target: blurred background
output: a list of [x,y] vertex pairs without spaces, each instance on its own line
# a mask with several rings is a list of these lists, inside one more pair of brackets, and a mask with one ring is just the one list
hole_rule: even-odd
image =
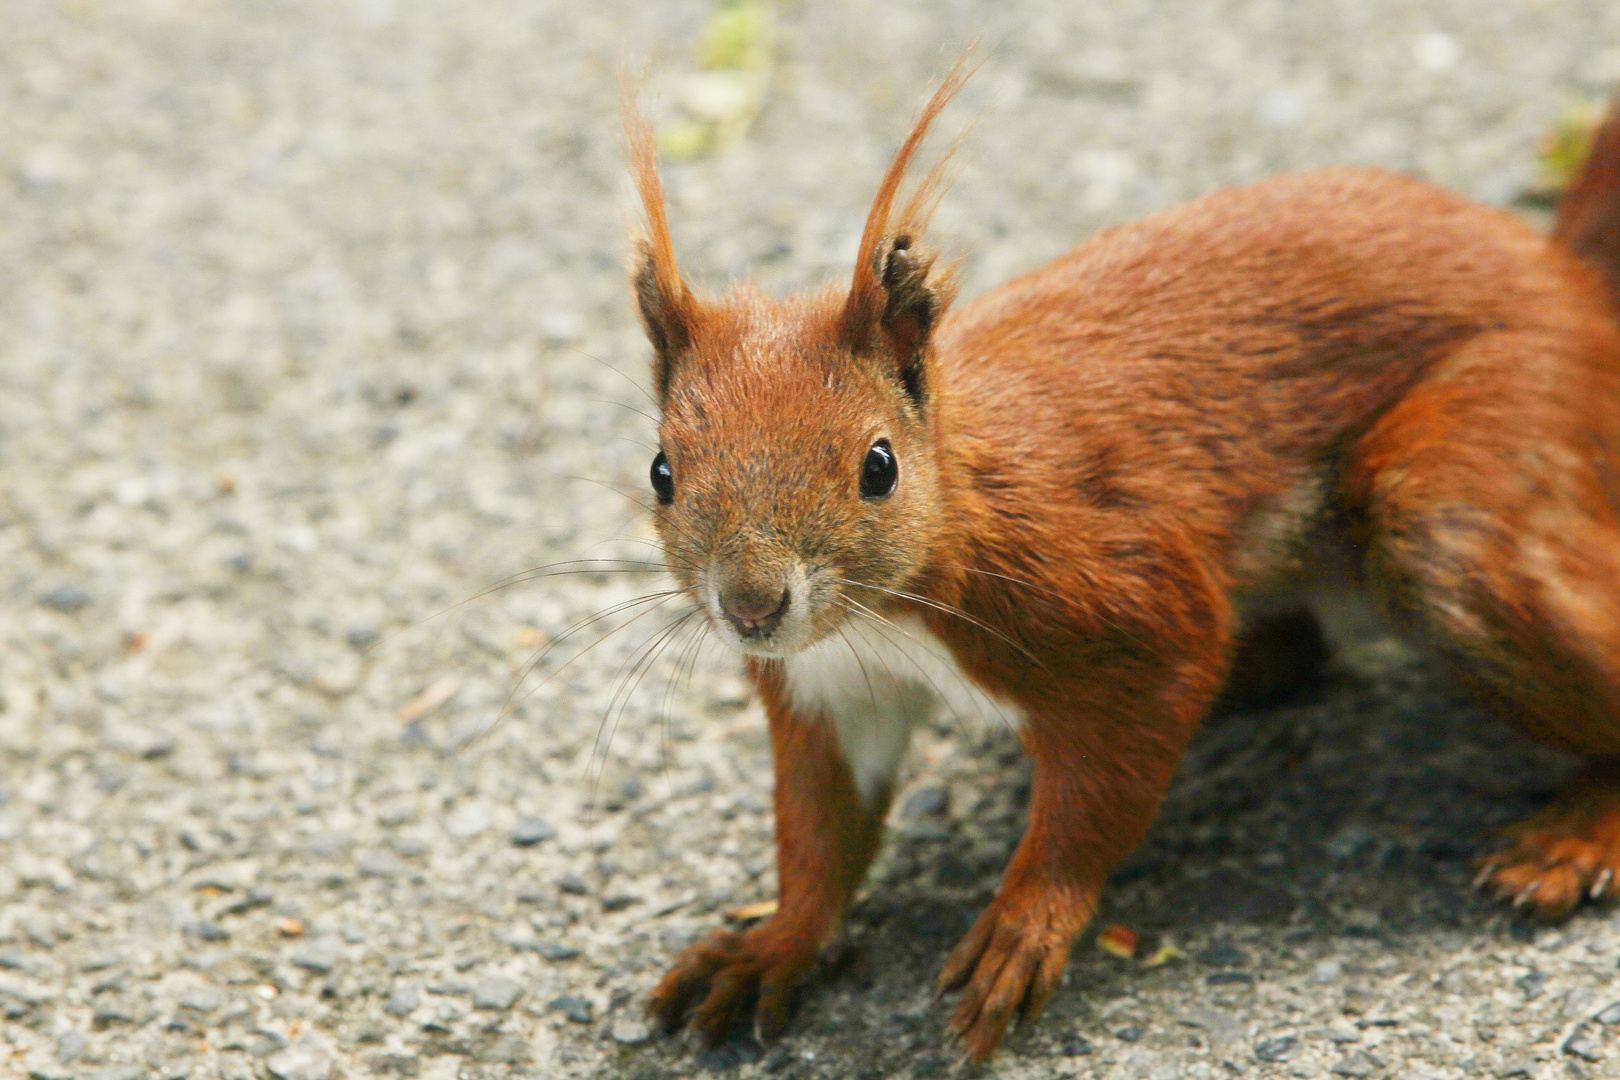
[[[933,239],[964,261],[966,296],[1040,263],[1091,232],[1218,186],[1333,162],[1384,164],[1535,215],[1591,111],[1620,81],[1620,6],[1606,0],[1222,0],[797,2],[470,0],[0,0],[0,955],[0,1074],[37,1077],[686,1076],[706,1071],[812,1077],[944,1075],[943,1015],[927,991],[940,959],[989,894],[1018,831],[1026,777],[1014,745],[947,720],[918,734],[888,849],[842,949],[780,1048],[739,1040],[705,1056],[649,1033],[639,1003],[671,952],[736,909],[774,895],[764,727],[731,662],[696,638],[660,637],[673,609],[633,603],[665,585],[625,563],[535,569],[575,559],[651,557],[639,504],[655,442],[642,341],[623,280],[626,187],[615,109],[617,71],[647,63],[682,268],[712,288],[744,275],[783,291],[846,275],[868,199],[916,104],[975,38],[984,65],[944,118],[938,145],[970,128]],[[990,1066],[995,1076],[1597,1076],[1615,1065],[1620,930],[1603,910],[1558,929],[1520,925],[1466,889],[1480,835],[1525,808],[1568,767],[1485,720],[1394,641],[1349,656],[1319,698],[1207,731],[1145,849],[1122,869],[1101,920],[1141,931],[1135,952],[1079,947],[1068,990]]]

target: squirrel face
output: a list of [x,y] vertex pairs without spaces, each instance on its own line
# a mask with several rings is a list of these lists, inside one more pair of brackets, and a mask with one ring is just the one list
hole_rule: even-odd
[[873,618],[924,572],[944,530],[931,333],[955,295],[951,271],[935,272],[933,256],[917,246],[942,185],[944,160],[933,168],[895,211],[900,184],[929,124],[967,74],[960,64],[925,109],[886,171],[866,218],[850,286],[776,301],[745,285],[712,302],[696,296],[680,276],[669,235],[653,131],[634,106],[634,83],[624,83],[621,100],[632,171],[647,226],[634,245],[631,282],[653,353],[653,383],[661,413],[660,444],[650,476],[658,501],[655,518],[672,574],[705,610],[720,638],[747,655],[782,658],[819,641],[852,617]]
[[924,356],[908,378],[883,339],[852,340],[845,332],[843,303],[833,292],[778,302],[743,287],[713,305],[692,300],[677,334],[682,346],[662,364],[660,450],[651,470],[657,525],[673,575],[703,607],[719,638],[744,654],[767,658],[785,657],[833,633],[842,621],[881,607],[924,568],[940,528],[941,509],[932,417],[924,391]]

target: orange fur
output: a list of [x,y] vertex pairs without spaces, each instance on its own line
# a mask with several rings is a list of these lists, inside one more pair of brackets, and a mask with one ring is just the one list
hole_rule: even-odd
[[[1576,251],[1537,235],[1515,218],[1411,179],[1373,169],[1330,169],[1221,191],[1109,232],[953,311],[950,284],[913,236],[938,179],[926,180],[897,225],[889,217],[908,162],[963,76],[960,63],[923,111],[879,187],[849,288],[774,301],[747,287],[697,301],[674,269],[646,125],[629,115],[633,164],[651,230],[635,285],[651,338],[672,492],[656,521],[679,583],[708,610],[716,633],[745,653],[772,722],[781,910],[759,929],[715,936],[683,954],[653,995],[652,1010],[672,1028],[688,1018],[712,1042],[754,1008],[762,1035],[781,1032],[791,991],[835,929],[877,845],[888,786],[864,797],[832,702],[793,661],[857,621],[924,627],[968,680],[1018,709],[1034,772],[1029,823],[995,899],[946,961],[939,985],[963,991],[949,1028],[975,1059],[990,1055],[1011,1023],[1040,1012],[1112,868],[1147,829],[1193,730],[1226,682],[1251,602],[1337,566],[1379,592],[1405,625],[1433,641],[1498,711],[1545,740],[1604,761],[1620,761],[1620,326],[1601,274],[1611,248],[1583,225],[1620,211],[1620,179],[1601,154],[1559,221]],[[1545,881],[1541,905],[1552,913],[1608,880],[1620,786],[1591,782],[1485,875],[1501,890]],[[899,463],[896,482],[884,480],[882,447]],[[863,768],[891,764],[868,746]]]

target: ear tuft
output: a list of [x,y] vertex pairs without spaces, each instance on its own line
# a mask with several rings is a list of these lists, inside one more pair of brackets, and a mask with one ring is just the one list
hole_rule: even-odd
[[644,231],[633,243],[632,283],[646,331],[655,350],[654,373],[655,389],[660,400],[666,393],[674,360],[690,345],[692,322],[697,312],[697,301],[679,273],[669,235],[653,130],[637,108],[638,79],[624,72],[620,85],[620,104],[632,176],[642,205]]
[[933,275],[934,255],[916,245],[943,188],[948,153],[920,180],[895,216],[896,200],[905,174],[933,121],[968,78],[971,47],[955,64],[923,108],[883,177],[865,222],[851,288],[841,316],[843,341],[856,353],[884,352],[897,367],[893,373],[915,404],[921,407],[927,398],[926,366],[930,332],[954,295],[950,272]]

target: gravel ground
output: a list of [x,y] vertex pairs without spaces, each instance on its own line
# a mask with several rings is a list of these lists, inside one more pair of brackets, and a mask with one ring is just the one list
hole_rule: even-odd
[[[941,1076],[954,1070],[927,987],[946,951],[989,895],[1017,835],[1027,772],[1006,738],[947,718],[919,734],[888,845],[839,949],[780,1047],[739,1040],[709,1054],[648,1034],[639,1003],[671,953],[736,907],[774,894],[763,721],[724,655],[670,648],[639,667],[669,608],[604,638],[635,606],[536,657],[580,619],[662,587],[655,576],[604,572],[495,581],[561,560],[647,555],[640,499],[651,445],[641,343],[621,276],[625,198],[612,83],[621,60],[651,54],[666,77],[689,69],[706,2],[0,0],[0,832],[0,1071],[27,1077],[422,1077]],[[964,42],[982,34],[986,63],[945,126],[977,120],[935,230],[976,292],[1094,230],[1214,186],[1331,161],[1381,162],[1505,203],[1530,179],[1535,140],[1570,94],[1600,94],[1620,79],[1620,6],[1609,0],[1104,3],[827,0],[784,8],[774,89],[749,141],[668,171],[679,253],[694,278],[717,283],[748,271],[778,289],[846,273],[866,201],[915,101]],[[1406,647],[1376,639],[1348,651],[1321,692],[1284,710],[1211,724],[1145,846],[1120,872],[1101,916],[1143,935],[1131,962],[1081,942],[1066,991],[983,1072],[1000,1077],[1620,1076],[1620,918],[1601,908],[1554,929],[1521,924],[1468,890],[1469,861],[1491,827],[1529,808],[1570,766],[1477,714]]]

